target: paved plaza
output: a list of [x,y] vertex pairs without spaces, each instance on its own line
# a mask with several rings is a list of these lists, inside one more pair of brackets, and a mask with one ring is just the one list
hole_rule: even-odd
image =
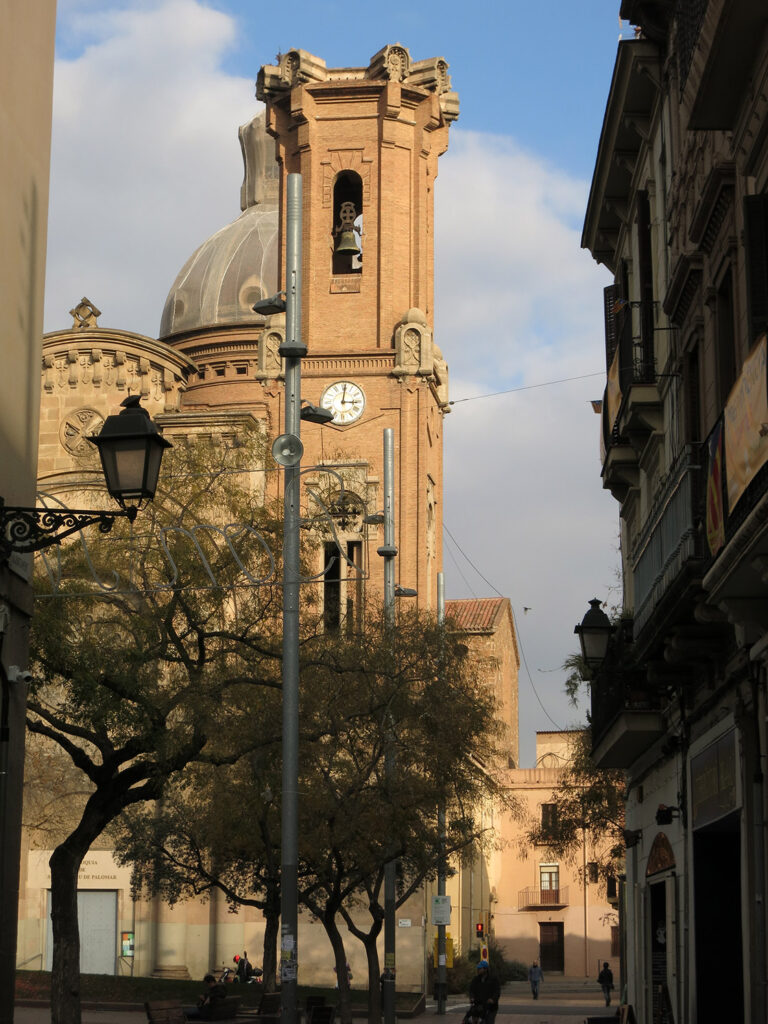
[[[512,982],[503,987],[497,1024],[583,1024],[587,1017],[603,1017],[607,1020],[615,1020],[616,1007],[605,1008],[597,982],[580,979],[544,979],[539,999],[534,1002],[527,982]],[[120,1009],[103,1007],[98,1009],[84,1008],[82,1015],[83,1024],[146,1024],[146,1014],[138,1009]],[[17,1005],[15,1013],[16,1024],[50,1024],[50,1011],[47,1006],[33,1006]],[[450,998],[445,1024],[459,1024],[468,1006],[467,1001],[455,996]],[[424,1024],[436,1017],[434,1002],[428,1001],[425,1013],[416,1019]],[[240,1020],[242,1024],[248,1019],[244,1016]]]

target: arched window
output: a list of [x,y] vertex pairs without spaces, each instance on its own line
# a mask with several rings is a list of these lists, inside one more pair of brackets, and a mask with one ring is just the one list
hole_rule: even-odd
[[363,197],[362,181],[359,175],[352,171],[341,171],[337,177],[334,185],[333,202],[333,222],[332,226],[333,246],[332,273],[338,275],[361,273],[362,269]]

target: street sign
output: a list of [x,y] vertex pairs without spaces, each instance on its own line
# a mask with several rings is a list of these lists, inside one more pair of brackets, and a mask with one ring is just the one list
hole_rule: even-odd
[[450,897],[445,895],[434,895],[432,898],[432,922],[434,926],[450,925],[451,921],[451,908]]

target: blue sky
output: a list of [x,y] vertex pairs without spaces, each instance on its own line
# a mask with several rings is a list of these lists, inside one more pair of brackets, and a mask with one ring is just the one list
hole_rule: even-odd
[[[242,168],[236,129],[258,110],[253,85],[259,67],[291,47],[306,49],[333,66],[364,65],[385,43],[401,42],[416,60],[443,55],[462,105],[436,187],[436,337],[450,365],[453,409],[445,425],[445,566],[448,598],[505,595],[513,602],[524,660],[519,676],[522,766],[533,764],[535,730],[578,725],[584,716],[564,699],[562,661],[575,647],[573,629],[594,596],[617,603],[618,507],[600,486],[597,427],[588,401],[602,393],[603,344],[602,289],[610,278],[580,247],[581,227],[619,35],[633,35],[618,19],[618,0],[566,2],[404,2],[347,4],[305,0],[278,6],[234,0],[59,0],[45,330],[65,328],[69,310],[85,294],[104,312],[99,323],[156,336],[164,299],[179,269],[198,244],[238,215]],[[572,376],[581,380],[539,387]]]

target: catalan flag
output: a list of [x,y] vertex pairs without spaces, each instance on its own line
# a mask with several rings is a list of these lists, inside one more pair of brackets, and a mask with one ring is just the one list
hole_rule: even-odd
[[709,460],[707,478],[706,511],[706,533],[710,554],[715,555],[725,543],[725,533],[722,472],[723,460],[723,425],[721,420],[711,434],[708,443],[708,450]]

